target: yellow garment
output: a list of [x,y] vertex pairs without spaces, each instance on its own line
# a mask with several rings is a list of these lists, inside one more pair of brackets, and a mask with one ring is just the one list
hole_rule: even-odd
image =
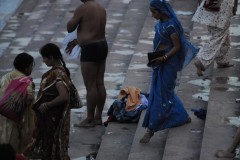
[[125,108],[128,112],[133,110],[141,103],[140,96],[140,89],[135,87],[127,87],[123,88],[121,91],[120,89],[119,99],[121,99],[125,97],[127,94],[128,96],[126,104],[126,108]]
[[[22,151],[26,145],[30,142],[32,136],[32,132],[34,127],[34,122],[35,118],[34,113],[32,109],[32,105],[34,101],[34,84],[32,83],[28,86],[27,91],[27,95],[28,93],[26,107],[23,117],[23,121],[22,126],[18,126],[15,122],[1,115],[0,116],[0,143],[10,143],[17,152],[22,152]],[[2,96],[10,82],[15,79],[20,78],[25,76],[24,74],[15,69],[13,69],[13,70],[2,77],[0,83],[0,97],[3,97]]]

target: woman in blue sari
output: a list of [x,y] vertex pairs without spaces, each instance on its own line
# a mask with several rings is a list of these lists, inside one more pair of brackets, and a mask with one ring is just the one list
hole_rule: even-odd
[[155,34],[153,42],[153,51],[164,51],[166,54],[149,62],[149,66],[151,66],[153,70],[149,99],[149,103],[143,123],[143,127],[147,128],[147,131],[143,137],[140,141],[140,143],[148,143],[155,132],[168,128],[174,127],[182,125],[191,121],[189,116],[184,108],[183,104],[174,92],[175,86],[176,86],[177,72],[182,70],[195,56],[198,51],[198,49],[191,45],[184,36],[184,32],[182,27],[170,5],[164,0],[163,1],[157,0],[150,0],[150,10],[154,18],[158,20],[155,26]]

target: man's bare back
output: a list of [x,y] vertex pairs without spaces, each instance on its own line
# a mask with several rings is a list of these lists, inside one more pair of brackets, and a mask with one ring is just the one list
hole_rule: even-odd
[[73,17],[68,23],[67,26],[68,33],[74,31],[78,26],[77,32],[78,44],[81,46],[85,44],[87,44],[99,41],[105,39],[105,35],[106,17],[106,11],[104,7],[103,7],[98,3],[94,0],[80,0],[85,3],[81,5],[75,10]]

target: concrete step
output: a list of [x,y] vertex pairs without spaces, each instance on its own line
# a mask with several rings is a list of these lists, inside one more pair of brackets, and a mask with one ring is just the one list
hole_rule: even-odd
[[[129,13],[129,2],[123,2],[111,0],[107,2],[105,1],[101,2],[105,7],[107,11],[107,20],[106,37],[108,42],[109,50],[109,54],[107,59],[105,77],[105,84],[107,91],[107,98],[105,106],[103,113],[103,120],[107,120],[107,111],[111,104],[117,96],[124,79],[126,73],[128,69],[129,61],[131,60],[131,56],[126,58],[120,53],[113,53],[113,48],[120,45],[125,45],[125,47],[133,46],[134,45],[123,44],[124,42],[119,42],[119,36],[120,32],[122,32],[121,26],[125,23],[125,20]],[[70,142],[72,145],[70,146],[69,153],[73,159],[78,157],[86,155],[92,152],[97,152],[102,139],[98,137],[101,136],[105,133],[106,134],[104,125],[103,127],[98,126],[90,131],[85,129],[71,127],[72,131],[70,137]],[[82,80],[80,67],[76,72],[74,79],[75,84],[79,90],[81,96],[84,103],[86,102],[85,97],[86,96],[85,87]],[[77,123],[82,119],[86,117],[86,108],[85,105],[81,112],[72,112],[72,124]],[[88,132],[94,133],[93,137],[93,141],[84,140],[77,135],[85,135],[90,133]],[[116,56],[121,58],[124,57],[124,60],[120,62],[115,58]],[[133,124],[132,127],[128,126],[127,132],[131,132],[134,126]],[[130,43],[136,43],[135,40]],[[95,147],[92,147],[94,142]],[[116,10],[116,6],[119,8]],[[121,40],[125,40],[126,38]],[[81,150],[81,152],[78,151]]]
[[[145,128],[141,127],[145,111],[142,114],[138,124],[130,124],[110,122],[108,127],[100,126],[90,129],[75,128],[71,125],[70,138],[70,145],[69,152],[71,159],[83,157],[92,152],[98,152],[97,159],[130,160],[140,159],[144,160],[155,159],[173,160],[177,159],[212,160],[217,159],[213,157],[215,150],[220,149],[224,149],[230,144],[236,129],[227,124],[226,118],[230,116],[234,116],[238,115],[238,104],[235,103],[235,98],[239,97],[238,72],[238,57],[239,45],[234,45],[231,50],[231,59],[235,60],[235,67],[226,69],[218,69],[211,67],[207,70],[203,78],[196,77],[195,68],[192,63],[179,74],[178,84],[176,88],[178,95],[185,105],[188,112],[192,119],[192,123],[187,125],[158,132],[154,135],[149,144],[144,145],[139,144],[139,140],[145,132]],[[106,34],[109,46],[109,55],[107,61],[105,79],[107,91],[107,99],[103,115],[103,120],[106,120],[107,116],[106,112],[112,103],[116,98],[121,88],[127,86],[135,86],[140,88],[144,92],[148,92],[151,76],[151,70],[145,66],[147,58],[145,53],[152,49],[152,44],[154,20],[149,12],[148,6],[148,2],[143,0],[122,1],[110,0],[102,0],[99,2],[105,6],[108,14]],[[36,59],[36,65],[33,74],[34,81],[38,84],[41,75],[46,69],[39,57],[38,50],[42,44],[49,42],[54,42],[60,46],[63,39],[66,34],[66,24],[76,7],[82,2],[61,0],[54,1],[44,0],[35,1],[29,0],[23,0],[21,4],[0,33],[0,44],[3,54],[0,59],[1,68],[0,71],[0,76],[4,74],[12,69],[12,59],[21,51],[25,51],[34,55]],[[185,11],[182,17],[181,11],[194,9],[190,4],[196,1],[184,0],[180,2],[169,0],[173,7],[179,8],[177,13],[182,23],[187,34],[191,35],[193,42],[201,46],[203,40],[207,38],[208,32],[204,26],[195,23],[193,31],[189,23],[190,15]],[[86,93],[81,74],[81,70],[79,66],[79,60],[66,60],[67,64],[71,71],[73,80],[79,91],[84,103]],[[208,109],[207,120],[203,121],[195,117],[189,109],[200,108]],[[81,111],[72,112],[71,124],[77,123],[86,116],[86,109],[84,106]],[[232,35],[232,40],[233,44],[238,44],[240,37]],[[232,28],[239,23],[239,16],[233,21]],[[238,35],[232,30],[233,34]]]
[[[227,84],[226,79],[229,78],[234,77],[234,75],[229,74],[230,69],[228,69],[225,72],[221,70],[214,70],[212,82],[210,88],[210,93],[208,106],[207,111],[207,115],[202,142],[200,160],[218,160],[214,156],[216,149],[226,149],[230,144],[235,133],[236,129],[232,126],[227,124],[226,118],[233,116],[240,116],[236,114],[239,109],[239,105],[235,103],[235,98],[239,97],[239,90],[231,91],[227,91],[227,89],[232,87],[231,85]],[[238,72],[235,75],[237,77]]]
[[134,138],[131,148],[128,158],[128,160],[139,160],[137,159],[146,160],[151,160],[156,159],[161,160],[164,150],[168,133],[169,131],[168,129],[160,131],[155,133],[153,137],[151,138],[150,143],[146,144],[143,144],[139,143],[139,141],[145,133],[146,131],[146,129],[142,127],[142,125],[144,117],[146,111],[144,110],[141,115],[140,119],[138,123]]
[[[64,17],[67,12],[63,12],[65,8],[71,5],[70,1],[64,2],[66,1],[60,1],[56,3],[51,3],[48,1],[43,0],[36,4],[34,9],[30,10],[28,14],[26,7],[20,7],[15,14],[19,14],[18,11],[25,14],[24,20],[19,21],[20,26],[15,33],[15,38],[11,41],[9,46],[5,51],[6,53],[2,56],[0,60],[2,69],[6,67],[6,69],[0,74],[6,74],[4,73],[12,69],[12,63],[3,63],[8,62],[6,59],[10,60],[11,59],[13,60],[15,56],[19,53],[24,52],[30,53],[34,57],[35,61],[35,67],[32,73],[33,80],[36,85],[36,92],[39,90],[40,76],[44,72],[49,69],[42,61],[42,59],[39,53],[39,50],[42,45],[49,42],[52,38],[60,25],[64,22],[62,21]],[[3,32],[7,29],[8,24],[4,29]],[[50,42],[56,43],[56,41],[52,41]]]
[[[176,89],[179,97],[182,101],[188,113],[192,120],[190,124],[188,124],[178,127],[169,129],[169,132],[167,137],[163,155],[161,160],[171,160],[176,159],[181,160],[190,159],[195,160],[199,159],[201,148],[201,143],[204,125],[204,121],[196,117],[190,109],[197,109],[202,108],[206,109],[208,102],[193,96],[194,95],[199,94],[201,98],[201,89],[205,87],[200,85],[200,84],[205,82],[198,78],[196,74],[196,70],[194,65],[192,61],[179,75],[178,85]],[[190,12],[192,13],[187,15],[179,15],[181,21],[184,26],[185,30],[189,31],[190,40],[193,44],[198,45],[198,43],[193,39],[196,37],[195,32],[199,33],[203,36],[201,33],[205,31],[205,28],[198,29],[194,28],[193,22],[191,20],[194,13],[197,7],[197,1],[188,1],[189,5],[189,8],[184,6],[181,8],[178,7],[178,10],[175,10],[177,13],[181,11]],[[172,6],[178,6],[180,2],[175,2]],[[211,67],[208,72],[209,72],[208,76],[211,76]]]
[[[188,125],[171,129],[167,129],[162,131],[156,132],[152,138],[149,144],[140,144],[139,141],[142,137],[146,131],[142,126],[142,121],[146,112],[143,112],[137,128],[133,143],[130,154],[127,160],[136,160],[140,158],[144,160],[153,159],[167,159],[169,153],[172,157],[168,159],[181,159],[181,157],[177,157],[182,150],[179,150],[179,148],[188,148],[186,147],[182,147],[184,143],[183,143],[186,138],[189,138],[179,131],[186,130],[182,127],[187,127]],[[178,95],[182,100],[184,102],[191,103],[195,103],[188,100],[192,100],[192,87],[186,86],[187,81],[191,80],[191,78],[196,78],[195,73],[192,68],[194,68],[192,64],[191,64],[186,68],[180,74],[179,72],[179,77],[177,83],[177,88],[176,90]],[[187,35],[190,35],[192,28],[191,17],[194,13],[188,13],[196,8],[195,2],[191,2],[187,1],[182,3],[190,2],[190,10],[184,6],[179,5],[180,2],[170,1],[173,8],[177,7],[177,10],[175,10],[185,30]],[[191,138],[188,142],[192,140],[198,139],[200,137],[193,137],[196,139]],[[181,87],[182,83],[185,84],[186,88]],[[185,95],[185,99],[183,99],[181,95]],[[188,101],[184,101],[187,97]],[[174,154],[170,151],[174,150]],[[190,91],[186,92],[188,88]],[[149,19],[152,20],[152,17]],[[184,152],[183,154],[187,155]],[[172,145],[172,141],[174,142]],[[201,121],[197,122],[198,123]]]
[[[149,82],[145,78],[148,77],[149,70],[146,66],[146,58],[145,54],[150,45],[148,44],[143,44],[142,49],[145,48],[139,52],[140,48],[140,44],[139,40],[144,36],[146,40],[150,40],[146,36],[147,34],[143,32],[142,28],[146,25],[146,20],[145,18],[149,11],[148,7],[148,3],[142,0],[141,1],[133,0],[130,4],[124,20],[121,25],[121,29],[116,37],[109,56],[110,66],[119,63],[124,65],[124,67],[119,68],[119,72],[125,74],[123,83],[121,83],[117,89],[117,94],[113,100],[116,99],[119,92],[122,87],[128,86],[132,86],[139,87],[142,91],[146,91],[148,87]],[[136,130],[137,123],[124,123],[110,122],[107,127],[104,136],[103,134],[102,140],[97,156],[96,160],[111,159],[118,160],[127,159],[132,143],[133,137]],[[114,72],[117,73],[118,72],[118,68],[114,68]],[[139,65],[143,66],[142,68],[138,68]],[[111,56],[112,53],[115,56]],[[144,78],[140,77],[145,76]],[[148,74],[144,73],[148,72]]]
[[21,20],[26,19],[26,16],[24,16],[24,12],[30,13],[28,12],[30,12],[34,9],[38,2],[39,1],[25,0],[25,2],[29,5],[24,5],[26,4],[22,3],[22,0],[13,1],[9,0],[11,1],[5,2],[1,1],[1,16],[0,18],[1,22],[1,26],[0,31],[2,31],[5,27],[5,29],[8,28],[13,30],[14,31],[18,30],[18,28],[22,25],[18,23]]
[[212,81],[210,87],[210,93],[207,114],[202,142],[200,160],[216,160],[219,158],[214,157],[215,151],[221,149],[226,149],[231,143],[235,134],[236,130],[236,126],[228,121],[228,117],[239,117],[239,104],[235,102],[235,98],[239,98],[240,93],[239,88],[240,87],[239,82],[239,66],[238,62],[239,58],[239,45],[234,45],[239,43],[240,38],[237,33],[234,26],[237,26],[239,22],[239,14],[234,17],[230,27],[231,39],[231,48],[229,58],[230,58],[230,62],[234,64],[234,67],[221,69],[218,69],[216,63],[214,66]]
[[[0,60],[1,64],[1,69],[5,70],[0,74],[4,74],[9,71],[12,67],[12,63],[3,63],[7,61],[6,59],[11,59],[13,60],[16,55],[20,53],[25,51],[26,47],[32,43],[33,36],[43,22],[43,21],[49,12],[47,12],[51,9],[51,5],[45,0],[40,0],[37,4],[31,3],[34,8],[31,10],[27,8],[26,12],[22,9],[25,7],[20,7],[13,15],[9,20],[4,28],[1,32],[1,35],[0,35],[2,43],[7,43],[6,48],[3,48],[3,55],[2,55]],[[38,45],[36,49],[40,49]]]

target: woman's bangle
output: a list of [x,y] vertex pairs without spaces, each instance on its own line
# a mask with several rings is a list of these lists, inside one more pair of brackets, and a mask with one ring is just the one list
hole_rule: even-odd
[[166,55],[164,55],[163,58],[165,60],[169,57]]
[[43,103],[43,107],[47,109],[48,109],[48,105],[47,102],[45,103]]
[[73,40],[74,44],[74,45],[78,45],[78,43],[77,39],[75,39]]

